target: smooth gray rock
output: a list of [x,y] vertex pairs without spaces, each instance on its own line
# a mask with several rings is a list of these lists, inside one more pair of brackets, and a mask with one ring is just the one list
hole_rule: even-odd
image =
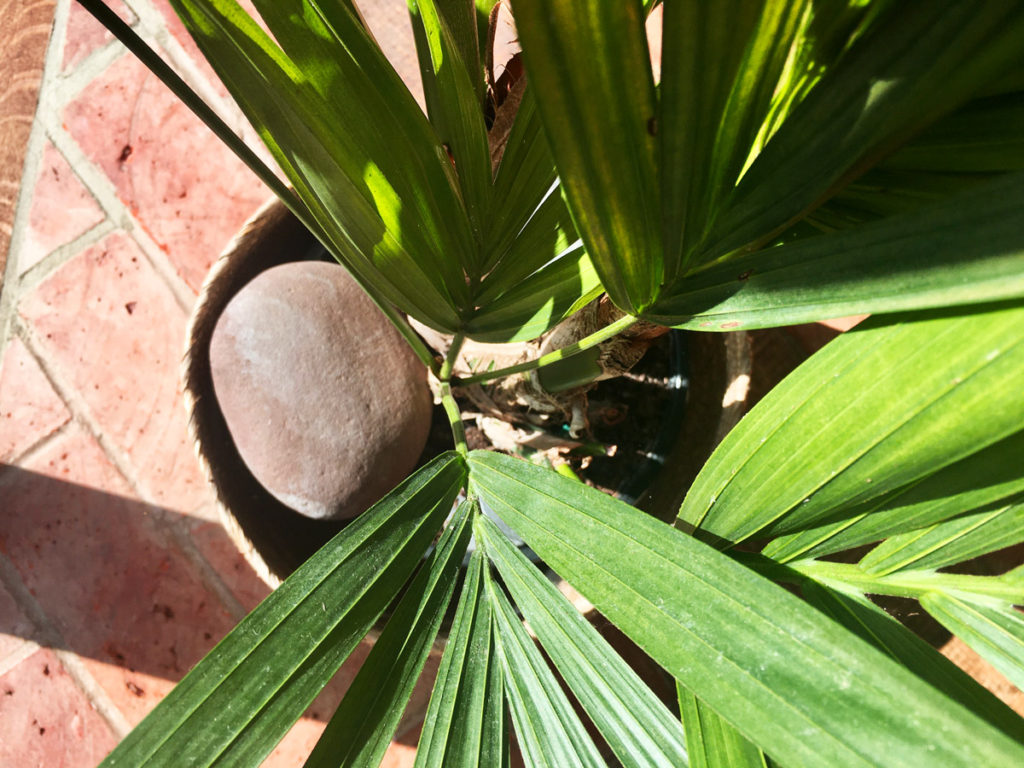
[[254,278],[229,303],[219,319],[211,340],[210,357],[215,394],[239,453],[258,481],[281,502],[310,518],[343,519],[355,517],[388,492],[412,470],[427,440],[432,408],[425,369],[402,338],[341,266],[323,262],[296,262],[275,267]]

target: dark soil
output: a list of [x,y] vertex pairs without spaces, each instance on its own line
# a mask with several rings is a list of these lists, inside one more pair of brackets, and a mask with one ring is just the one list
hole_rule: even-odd
[[[588,433],[581,438],[582,446],[571,451],[567,456],[571,469],[588,485],[632,502],[653,480],[681,424],[688,385],[684,335],[677,334],[660,337],[628,375],[598,383],[588,395]],[[442,407],[436,406],[431,431],[421,462],[453,447],[449,426]],[[493,449],[490,442],[471,417],[466,423],[467,442],[470,449]],[[568,424],[562,423],[548,430],[557,437],[568,438]]]

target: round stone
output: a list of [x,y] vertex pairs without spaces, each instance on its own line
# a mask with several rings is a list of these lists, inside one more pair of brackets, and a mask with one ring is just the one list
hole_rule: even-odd
[[258,481],[282,503],[311,518],[346,519],[359,515],[411,472],[424,447],[431,423],[431,397],[426,381],[426,370],[397,331],[340,265],[310,261],[285,264],[265,271],[248,283],[228,304],[217,323],[211,340],[210,357],[215,394],[239,454]]

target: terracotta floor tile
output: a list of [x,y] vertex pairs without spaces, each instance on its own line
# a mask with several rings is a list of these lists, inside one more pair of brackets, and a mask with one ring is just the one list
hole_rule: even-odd
[[70,414],[29,352],[19,338],[13,338],[9,344],[0,368],[0,462],[7,462],[61,426],[70,418]]
[[140,719],[171,687],[234,624],[215,597],[207,591],[181,553],[154,530],[148,507],[133,498],[124,480],[106,458],[96,441],[77,428],[71,428],[20,468],[8,469],[18,475],[6,480],[3,491],[5,512],[0,518],[0,546],[18,570],[24,582],[74,653],[82,657],[87,669],[132,723]]
[[[62,71],[66,72],[74,68],[92,53],[111,41],[115,38],[77,2],[72,2],[69,9],[63,53]],[[119,0],[106,0],[107,5],[111,7],[121,19],[129,24],[134,24],[136,20],[134,13]]]
[[212,262],[249,215],[270,195],[266,188],[173,95],[132,56],[120,58],[67,106],[62,118],[67,129],[87,154],[110,178],[118,194],[150,236],[165,251],[183,279],[197,292]]
[[[295,768],[302,765],[314,747],[326,724],[305,717],[297,723],[285,738],[262,764],[261,768]],[[381,768],[411,768],[415,759],[415,747],[393,741],[381,762]]]
[[17,254],[18,273],[23,274],[59,246],[69,242],[103,220],[105,215],[95,200],[78,179],[64,158],[48,141],[44,147],[41,167],[35,184],[24,241]]
[[190,532],[193,540],[203,556],[213,567],[244,608],[249,611],[256,607],[270,592],[270,588],[263,582],[241,554],[221,524],[190,516]]
[[359,7],[368,26],[392,65],[420,104],[424,104],[421,79],[407,3],[403,0],[372,0],[368,2],[359,2]]
[[32,639],[36,634],[35,628],[22,612],[11,595],[4,586],[0,583],[0,670],[4,670],[13,664],[12,660],[25,653],[34,643]]
[[145,489],[162,505],[186,513],[207,501],[211,494],[200,472],[187,437],[186,418],[178,383],[178,368],[183,346],[186,316],[132,241],[125,235],[117,232],[68,261],[22,302],[21,314],[34,327],[43,353],[82,397],[99,427],[130,459]]
[[380,768],[410,768],[415,764],[416,750],[415,745],[411,746],[400,742],[393,742],[390,746],[381,763]]
[[0,678],[0,765],[16,768],[92,768],[117,744],[117,739],[67,673],[54,653],[48,649],[41,649]]
[[[225,94],[226,92],[219,80],[170,4],[169,0],[151,0],[153,7],[160,13],[164,20],[167,32],[181,45],[187,55],[196,63],[208,82],[214,85],[220,93]],[[260,19],[251,0],[239,0],[239,4],[251,15],[258,19]],[[266,30],[266,25],[261,24]]]
[[[291,768],[302,765],[315,746],[336,705],[336,701],[326,712],[318,713],[319,717],[305,717],[298,721],[286,736],[262,764],[261,768]],[[381,768],[407,768],[413,765],[415,757],[415,747],[404,743],[392,742],[381,764]],[[311,708],[316,711],[317,703]]]

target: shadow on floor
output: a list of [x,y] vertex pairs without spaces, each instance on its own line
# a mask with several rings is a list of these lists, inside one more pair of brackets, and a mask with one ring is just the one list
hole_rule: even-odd
[[[9,597],[0,593],[0,633],[74,653],[130,720],[144,713],[233,626],[236,620],[200,574],[197,558],[189,556],[179,542],[188,536],[247,611],[270,593],[219,524],[147,505],[143,502],[0,463],[0,591],[7,590]],[[371,646],[366,641],[360,645],[306,715],[326,722]],[[408,715],[425,710],[430,683],[428,678],[416,688]],[[415,744],[416,729],[406,736]],[[427,666],[433,672],[437,660]]]

